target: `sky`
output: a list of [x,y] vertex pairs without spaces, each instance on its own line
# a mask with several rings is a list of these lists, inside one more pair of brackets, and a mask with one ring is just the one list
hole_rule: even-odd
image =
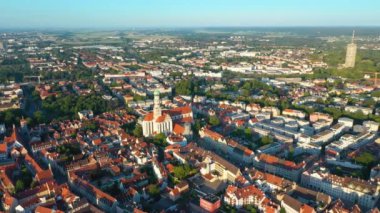
[[231,26],[238,27],[263,26],[380,26],[380,0],[374,0],[0,0],[0,28],[114,28],[157,27],[224,27]]

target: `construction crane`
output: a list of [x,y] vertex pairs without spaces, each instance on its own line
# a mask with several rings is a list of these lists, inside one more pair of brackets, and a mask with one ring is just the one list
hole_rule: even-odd
[[380,74],[379,72],[364,72],[364,74],[374,74],[375,77],[374,82],[375,86],[377,86],[378,78],[378,74]]

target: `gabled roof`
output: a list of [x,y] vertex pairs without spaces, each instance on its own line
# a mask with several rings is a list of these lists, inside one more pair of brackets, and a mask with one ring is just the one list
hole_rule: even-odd
[[19,135],[17,130],[15,126],[13,126],[12,134],[8,137],[5,137],[4,140],[5,143],[13,143],[17,141],[17,142],[21,142],[21,137]]
[[182,135],[184,133],[185,129],[184,127],[178,124],[175,124],[174,127],[173,132],[178,135]]

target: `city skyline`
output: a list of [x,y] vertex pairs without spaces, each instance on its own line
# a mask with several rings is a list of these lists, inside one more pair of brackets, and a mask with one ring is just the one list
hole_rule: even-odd
[[380,213],[380,1],[322,0],[316,1],[294,0],[74,0],[0,0],[2,7],[0,14],[0,212],[37,213],[46,212],[63,213],[102,212],[107,213],[192,212],[303,213],[341,212]]
[[380,3],[368,0],[357,2],[339,0],[332,2],[325,1],[309,2],[306,6],[303,1],[297,0],[284,1],[272,0],[263,2],[242,0],[238,1],[209,1],[205,2],[197,0],[193,1],[176,1],[168,0],[158,1],[144,0],[135,2],[114,0],[105,2],[96,0],[92,1],[85,0],[81,1],[51,1],[43,0],[37,1],[20,0],[16,1],[6,1],[2,3],[4,9],[0,16],[0,28],[98,28],[171,27],[230,27],[271,26],[378,26],[380,19],[379,13]]

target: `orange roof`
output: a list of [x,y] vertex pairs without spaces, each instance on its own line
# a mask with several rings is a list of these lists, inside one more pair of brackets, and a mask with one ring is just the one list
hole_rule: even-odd
[[51,170],[47,169],[48,170],[44,170],[37,173],[36,176],[39,180],[48,179],[53,178],[53,172],[52,174]]
[[272,164],[277,163],[279,159],[276,157],[271,155],[265,154],[261,154],[259,158],[261,160],[267,163]]
[[294,110],[290,109],[285,109],[284,112],[290,112],[288,113],[294,112]]
[[210,173],[206,173],[208,174],[203,175],[204,178],[208,180],[212,180],[214,178]]
[[278,158],[275,156],[267,154],[262,154],[259,156],[259,160],[264,162],[268,164],[275,164],[282,165],[282,166],[290,168],[295,169],[301,168],[304,164],[305,163],[301,163],[297,164],[291,161],[285,160]]
[[182,107],[179,107],[168,110],[173,113],[187,114],[192,112],[192,110],[190,106],[186,106]]
[[253,153],[253,151],[247,148],[245,149],[244,150],[244,154],[249,156],[250,155],[254,154]]
[[52,212],[57,213],[63,213],[63,211],[57,210],[55,210],[41,206],[39,206],[35,209],[35,213],[54,213]]
[[65,197],[71,193],[68,188],[64,187],[62,187],[62,193],[61,193],[63,197]]
[[25,159],[25,160],[31,164],[36,171],[36,172],[40,172],[43,171],[37,162],[28,154],[26,154]]
[[5,143],[1,143],[3,144],[0,144],[0,153],[6,153],[7,151],[7,145]]
[[6,192],[4,195],[4,203],[9,206],[13,206],[11,205],[17,200],[11,196]]
[[167,164],[169,165],[166,165],[167,170],[171,173],[174,171],[174,166],[171,164]]
[[218,140],[224,137],[216,132],[210,130],[206,128],[204,128],[204,131],[205,135],[206,135],[210,137],[214,140]]
[[144,118],[144,121],[152,121],[154,116],[153,115],[152,111],[151,113],[146,114]]
[[184,127],[178,124],[175,124],[173,131],[174,133],[179,135],[184,133],[185,129]]
[[94,139],[93,142],[95,145],[98,145],[102,143],[102,142],[101,138],[96,138],[98,139]]
[[301,207],[300,212],[301,213],[314,213],[315,212],[314,208],[313,208],[310,206],[306,204],[305,204]]
[[240,126],[244,125],[245,121],[243,120],[238,120],[234,122],[239,126]]
[[4,140],[4,142],[9,143],[14,143],[16,141],[20,141],[20,138],[17,132],[17,130],[15,126],[13,126],[13,130],[11,135],[9,137],[5,137]]
[[227,187],[226,192],[228,194],[235,194],[235,195],[238,199],[243,198],[247,198],[251,196],[258,197],[256,198],[261,199],[265,197],[265,193],[253,185],[250,185],[242,188],[238,188],[230,185],[230,186]]
[[327,153],[334,156],[337,155],[337,152],[333,150],[329,149],[325,151],[327,152]]
[[179,195],[180,193],[178,189],[176,188],[172,190],[171,193],[175,196]]
[[133,213],[147,213],[139,209],[135,208],[134,209]]
[[186,117],[182,118],[180,122],[185,123],[192,123],[193,122],[193,118],[191,117]]
[[271,206],[266,206],[265,211],[267,213],[276,213],[277,212],[275,208]]
[[163,115],[159,116],[156,120],[156,122],[160,122],[158,123],[165,121],[166,117],[166,115]]
[[119,173],[120,172],[120,168],[118,166],[114,165],[112,166],[111,167],[112,171],[115,173]]
[[268,173],[266,173],[266,181],[270,183],[275,185],[280,186],[282,185],[282,178],[279,177]]

